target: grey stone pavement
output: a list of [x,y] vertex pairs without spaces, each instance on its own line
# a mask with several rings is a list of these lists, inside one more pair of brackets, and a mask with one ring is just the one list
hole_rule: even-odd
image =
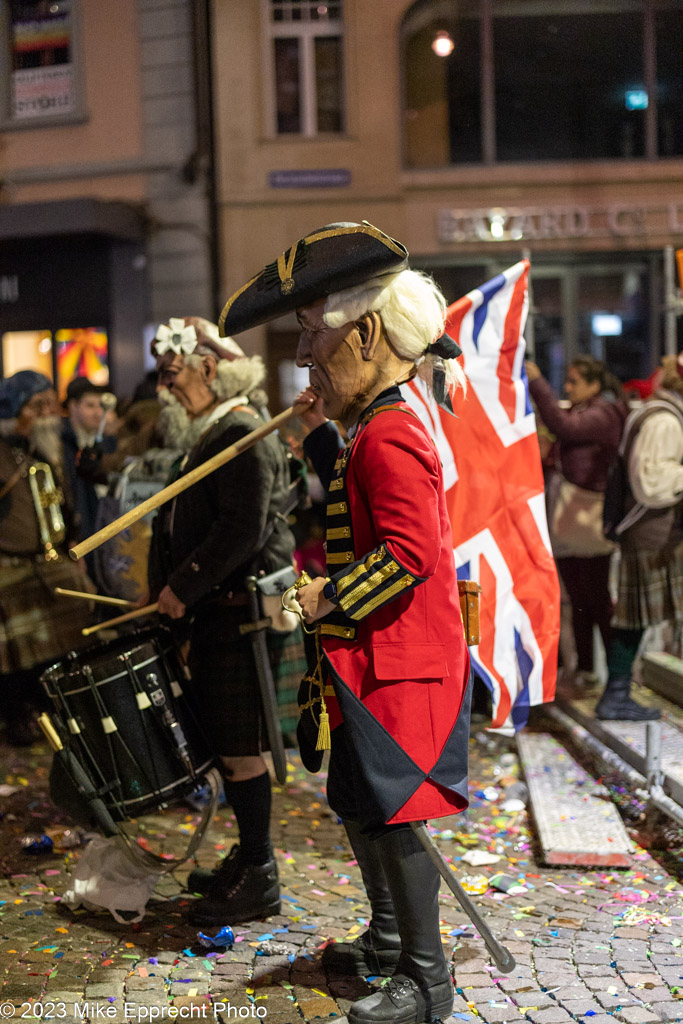
[[[46,799],[50,753],[41,745],[22,752],[0,744],[0,1016],[47,1017],[64,1021],[199,1019],[220,1020],[261,1019],[273,1024],[331,1021],[345,1024],[349,1005],[379,981],[325,975],[319,959],[324,942],[354,936],[363,930],[368,910],[359,874],[341,827],[324,800],[324,775],[308,776],[293,753],[287,784],[275,789],[273,823],[283,891],[280,916],[235,928],[237,940],[231,950],[205,950],[184,917],[191,898],[182,888],[191,864],[162,878],[140,925],[118,925],[108,913],[70,912],[59,900],[83,846],[39,854],[27,852],[22,840],[49,830],[57,841],[68,821]],[[457,991],[453,1021],[498,1023],[523,1019],[537,1024],[584,1021],[588,1024],[636,1024],[683,1019],[683,887],[677,877],[675,856],[653,854],[637,844],[630,868],[622,870],[549,869],[541,865],[526,811],[506,810],[506,793],[518,780],[519,767],[512,746],[480,736],[471,740],[471,809],[466,814],[434,823],[437,841],[494,933],[513,952],[518,965],[511,975],[501,975],[454,897],[442,887],[441,914],[444,951],[452,961]],[[184,804],[140,821],[140,840],[158,852],[178,853],[198,819],[198,811]],[[197,861],[209,865],[233,844],[236,828],[228,807],[218,812]],[[514,879],[522,891],[504,894],[494,882],[501,873]],[[496,863],[471,864],[485,852]],[[636,843],[645,839],[632,831]]]

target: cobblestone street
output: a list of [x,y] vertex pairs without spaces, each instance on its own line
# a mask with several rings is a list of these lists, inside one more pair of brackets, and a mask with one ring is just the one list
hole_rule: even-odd
[[[324,776],[308,776],[293,755],[288,783],[274,792],[274,837],[284,893],[279,917],[235,928],[236,942],[231,950],[205,950],[184,917],[191,898],[182,888],[191,864],[162,878],[140,925],[118,925],[108,913],[72,912],[60,903],[73,864],[84,847],[49,853],[28,853],[21,840],[52,830],[69,823],[47,803],[48,750],[39,746],[24,752],[1,747],[0,808],[3,813],[0,892],[2,988],[0,1014],[37,1017],[55,1003],[55,1015],[68,1022],[74,1019],[148,1020],[152,1014],[211,1019],[266,1019],[269,1024],[295,1024],[316,1020],[343,1022],[350,1003],[370,989],[363,979],[326,976],[320,964],[321,946],[329,940],[356,936],[364,927],[368,910],[360,878],[342,829],[324,801]],[[500,975],[455,899],[442,887],[441,905],[443,944],[453,963],[457,994],[453,1021],[497,1023],[525,1019],[535,1024],[571,1022],[642,1024],[651,1021],[683,1019],[683,890],[677,878],[637,844],[630,868],[618,871],[545,868],[536,862],[534,837],[525,812],[507,793],[519,792],[518,764],[512,746],[471,740],[471,810],[458,818],[441,820],[433,833],[496,936],[512,951],[518,965],[510,976]],[[185,805],[143,820],[141,840],[157,851],[178,853],[200,815]],[[222,807],[197,860],[209,866],[233,844],[235,828],[229,808]]]

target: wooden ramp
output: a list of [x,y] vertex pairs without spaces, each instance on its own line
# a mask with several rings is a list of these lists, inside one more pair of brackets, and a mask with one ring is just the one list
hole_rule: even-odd
[[625,867],[631,866],[632,844],[607,789],[598,783],[576,762],[565,748],[550,734],[522,732],[517,736],[518,749],[530,795],[530,808],[545,862],[550,865]]
[[648,652],[643,657],[643,682],[652,690],[680,707],[683,707],[683,660],[671,654],[660,652]]

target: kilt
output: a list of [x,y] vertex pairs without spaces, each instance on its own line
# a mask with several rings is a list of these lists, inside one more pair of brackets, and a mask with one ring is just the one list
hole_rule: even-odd
[[615,627],[629,629],[642,629],[668,621],[683,621],[683,541],[652,551],[635,551],[622,549],[619,568],[618,595],[612,623]]
[[0,556],[0,673],[4,674],[29,669],[58,659],[87,643],[80,630],[91,622],[90,606],[88,602],[54,595],[54,587],[83,591],[93,587],[82,571],[67,556],[55,562],[46,562],[43,558]]
[[[192,679],[192,690],[196,713],[215,754],[223,756],[254,756],[269,748],[261,707],[261,700],[251,639],[239,634],[239,624],[249,622],[248,609],[211,606],[201,610],[192,625],[188,663]],[[295,745],[294,735],[298,718],[297,692],[300,680],[306,669],[302,632],[298,628],[289,634],[267,633],[266,637],[277,694],[279,718],[285,745]]]

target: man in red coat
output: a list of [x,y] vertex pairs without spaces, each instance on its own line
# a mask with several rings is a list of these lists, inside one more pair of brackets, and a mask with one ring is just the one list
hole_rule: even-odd
[[[296,361],[310,368],[310,385],[299,398],[310,406],[302,418],[311,430],[304,447],[327,490],[327,574],[297,592],[307,622],[318,622],[327,680],[324,691],[332,734],[327,799],[344,822],[373,907],[370,929],[350,946],[331,946],[324,952],[328,966],[393,977],[381,990],[355,1003],[348,1013],[350,1024],[416,1024],[450,1016],[454,994],[439,932],[439,874],[409,824],[465,809],[469,702],[469,662],[460,615],[451,531],[445,500],[441,466],[433,441],[401,396],[399,385],[418,373],[443,396],[445,384],[461,382],[456,346],[443,333],[445,301],[431,279],[408,269],[405,248],[368,224],[332,224],[297,243],[228,302],[221,327],[231,334],[295,308],[302,331]],[[340,422],[350,439],[345,447],[334,421]]]

